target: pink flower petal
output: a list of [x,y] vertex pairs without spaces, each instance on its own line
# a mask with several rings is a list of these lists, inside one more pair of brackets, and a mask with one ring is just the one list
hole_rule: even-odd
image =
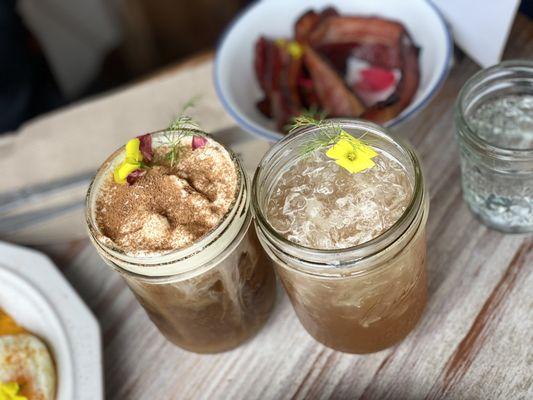
[[140,169],[136,169],[127,176],[126,180],[129,186],[133,185],[136,181],[146,173],[146,170]]
[[140,148],[139,148],[143,156],[143,159],[147,161],[151,161],[153,157],[152,140],[151,134],[146,134],[137,137],[140,141]]
[[205,137],[199,136],[194,136],[192,140],[192,149],[194,150],[196,149],[205,147],[208,141]]

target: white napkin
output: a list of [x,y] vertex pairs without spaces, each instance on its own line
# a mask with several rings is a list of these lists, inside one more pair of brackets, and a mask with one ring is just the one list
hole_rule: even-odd
[[432,0],[442,13],[451,26],[455,42],[473,59],[484,68],[500,62],[512,23],[520,2],[519,0]]

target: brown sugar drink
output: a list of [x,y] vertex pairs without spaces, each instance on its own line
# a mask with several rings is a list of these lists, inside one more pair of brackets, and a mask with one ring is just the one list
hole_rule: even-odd
[[275,298],[275,280],[271,263],[258,242],[251,219],[249,184],[241,164],[226,148],[211,138],[191,128],[180,131],[164,131],[146,135],[130,140],[125,147],[117,151],[102,165],[89,188],[86,215],[91,238],[96,248],[105,261],[121,274],[160,331],[171,341],[182,348],[199,353],[219,352],[235,347],[258,331],[270,314]]
[[255,176],[252,195],[260,241],[276,264],[276,268],[300,320],[309,333],[320,342],[337,350],[353,353],[367,353],[381,350],[403,339],[416,325],[426,304],[425,229],[428,207],[422,174],[415,154],[376,125],[360,121],[327,121],[297,131],[276,144],[265,156]]

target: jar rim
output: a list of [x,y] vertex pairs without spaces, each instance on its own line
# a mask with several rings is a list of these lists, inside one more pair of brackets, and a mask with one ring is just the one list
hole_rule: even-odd
[[[85,218],[89,234],[95,245],[111,257],[136,267],[131,270],[127,268],[113,264],[123,272],[140,277],[149,278],[163,278],[191,272],[194,268],[174,272],[166,271],[160,274],[146,274],[138,271],[143,268],[147,272],[160,266],[171,265],[178,261],[188,259],[196,255],[226,233],[234,219],[241,217],[237,209],[242,205],[246,208],[246,196],[249,184],[246,174],[239,159],[232,150],[202,131],[193,128],[189,129],[194,135],[203,136],[211,139],[226,150],[236,169],[237,175],[236,193],[228,211],[215,226],[194,242],[190,244],[180,248],[157,252],[146,252],[146,254],[132,254],[116,246],[110,245],[100,238],[105,236],[102,234],[93,217],[92,201],[97,194],[93,193],[95,184],[98,178],[102,178],[104,174],[124,149],[124,145],[114,151],[101,165],[96,172],[89,185],[85,200]],[[178,132],[169,129],[149,132],[150,135],[160,135],[170,132]],[[240,228],[235,236],[239,235]]]
[[[320,257],[350,255],[349,259],[345,264],[353,263],[354,259],[358,261],[368,258],[380,252],[394,243],[409,229],[422,207],[425,196],[424,179],[418,158],[413,150],[401,140],[390,135],[386,129],[374,123],[365,120],[351,119],[328,119],[334,121],[346,128],[361,128],[391,142],[402,150],[412,164],[414,177],[413,184],[413,192],[409,203],[406,209],[394,224],[375,238],[357,245],[338,249],[318,249],[302,245],[289,240],[281,234],[271,225],[261,209],[258,201],[260,186],[260,173],[271,160],[273,156],[290,144],[292,140],[300,135],[314,132],[319,128],[313,127],[306,127],[300,128],[291,133],[275,144],[264,156],[255,172],[252,185],[252,204],[256,220],[261,227],[265,229],[269,236],[278,242],[309,255],[314,255]],[[373,249],[370,253],[367,249]],[[328,265],[333,264],[329,261]]]
[[[466,81],[459,93],[455,106],[455,114],[457,122],[462,127],[458,131],[462,138],[466,140],[470,145],[492,157],[509,161],[526,161],[533,160],[533,148],[513,148],[495,145],[482,137],[472,127],[464,113],[466,97],[480,87],[485,81],[485,79],[496,78],[505,78],[507,74],[514,72],[525,72],[531,75],[533,81],[533,61],[522,59],[516,60],[508,60],[477,72]],[[494,82],[490,82],[490,85],[494,85]]]

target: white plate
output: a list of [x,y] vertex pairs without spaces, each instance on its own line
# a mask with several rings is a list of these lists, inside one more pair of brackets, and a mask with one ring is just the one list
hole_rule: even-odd
[[44,340],[52,352],[58,373],[57,400],[96,400],[103,399],[101,346],[100,332],[98,323],[88,308],[47,257],[35,251],[5,243],[0,241],[0,307],[4,308],[18,323]]
[[421,49],[420,58],[421,78],[418,90],[411,104],[397,117],[387,122],[385,126],[392,126],[413,115],[424,107],[440,87],[447,75],[452,53],[452,42],[450,33],[440,13],[428,0],[302,0],[298,1],[276,0],[263,0],[252,5],[241,14],[227,31],[218,49],[215,61],[214,78],[217,93],[226,110],[243,129],[268,140],[278,140],[284,136],[275,130],[274,124],[257,110],[256,103],[262,96],[253,68],[255,43],[261,35],[273,37],[292,37],[294,23],[302,13],[311,8],[321,10],[329,6],[335,6],[342,14],[365,15],[376,15],[400,21],[404,24],[415,42]]

